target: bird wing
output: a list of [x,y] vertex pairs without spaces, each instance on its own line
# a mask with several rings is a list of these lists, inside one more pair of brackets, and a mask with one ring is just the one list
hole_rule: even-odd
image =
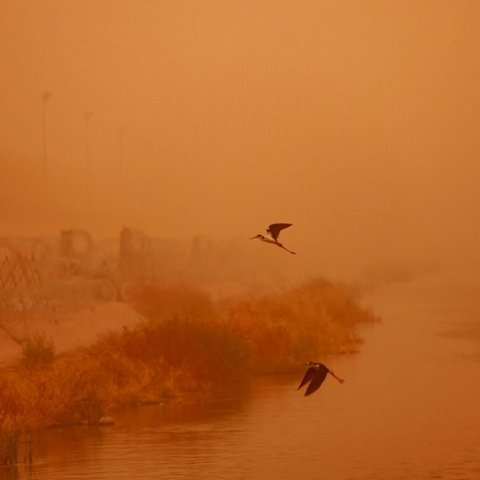
[[274,240],[277,240],[281,230],[291,226],[293,224],[285,223],[275,223],[268,226],[267,233],[271,233],[270,234]]
[[307,383],[312,380],[312,379],[315,375],[317,370],[314,366],[308,368],[300,384],[297,389],[297,390],[304,386]]
[[327,369],[319,369],[316,374],[311,381],[307,388],[304,395],[306,396],[310,395],[316,391],[321,385],[325,379],[328,371]]

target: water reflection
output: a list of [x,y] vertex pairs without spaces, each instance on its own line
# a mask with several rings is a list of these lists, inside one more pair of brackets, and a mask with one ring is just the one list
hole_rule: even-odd
[[[206,402],[191,401],[187,398],[181,401],[141,407],[127,411],[117,418],[116,427],[77,427],[60,430],[43,432],[36,446],[36,459],[40,461],[34,466],[36,478],[111,478],[131,478],[132,468],[136,475],[141,471],[144,478],[159,478],[149,475],[160,470],[176,469],[175,462],[180,461],[183,470],[189,466],[199,465],[213,453],[215,445],[228,445],[238,429],[233,426],[234,419],[244,416],[251,395],[247,392]],[[166,455],[171,459],[170,463],[164,462]],[[70,469],[72,477],[67,476]]]
[[461,479],[473,480],[480,477],[480,417],[477,400],[480,396],[479,365],[472,354],[478,354],[479,343],[444,335],[455,316],[454,308],[441,309],[436,298],[428,309],[428,301],[405,301],[405,296],[384,296],[375,300],[375,307],[385,321],[369,330],[364,350],[361,354],[330,359],[335,371],[347,380],[344,386],[327,379],[319,392],[307,398],[295,390],[302,372],[298,376],[257,378],[243,395],[200,404],[186,403],[150,406],[132,410],[118,417],[116,426],[105,428],[75,428],[44,432],[36,447],[34,471],[30,473],[18,470],[15,480],[121,479],[257,479],[326,478],[330,480]]

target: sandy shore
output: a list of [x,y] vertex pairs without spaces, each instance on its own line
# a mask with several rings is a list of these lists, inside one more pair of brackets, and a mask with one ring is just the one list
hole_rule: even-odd
[[57,353],[62,353],[79,346],[84,346],[94,343],[98,337],[111,331],[116,331],[136,325],[142,320],[141,316],[126,304],[115,302],[111,302],[73,312],[54,314],[46,316],[33,316],[25,320],[14,322],[8,322],[5,326],[9,334],[5,331],[0,329],[0,363],[5,364],[21,356],[21,347],[18,341],[13,340],[12,335],[17,340],[26,336],[40,333],[53,341]]

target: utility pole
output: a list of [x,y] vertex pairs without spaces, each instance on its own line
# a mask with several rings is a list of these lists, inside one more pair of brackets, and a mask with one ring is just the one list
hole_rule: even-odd
[[118,130],[118,167],[117,190],[117,207],[121,216],[124,216],[124,180],[124,148],[125,130],[125,126],[120,126]]
[[42,95],[42,129],[43,151],[43,191],[44,201],[46,205],[49,197],[49,183],[48,160],[47,137],[47,122],[46,109],[47,103],[51,97],[51,92],[45,91]]
[[93,115],[93,111],[88,110],[84,112],[85,122],[85,193],[87,205],[87,213],[90,214],[91,212],[91,165],[90,142],[90,122]]

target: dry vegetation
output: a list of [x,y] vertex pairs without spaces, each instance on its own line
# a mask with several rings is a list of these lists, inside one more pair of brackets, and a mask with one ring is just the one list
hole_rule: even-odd
[[207,395],[221,388],[238,388],[251,372],[284,370],[326,354],[355,351],[360,340],[356,330],[357,325],[375,320],[373,314],[360,306],[356,292],[350,288],[316,280],[294,289],[271,295],[239,300],[232,299],[214,303],[207,294],[193,287],[153,284],[138,288],[132,295],[132,304],[147,318],[141,326],[106,335],[90,347],[57,357],[49,339],[34,337],[25,344],[21,361],[15,367],[0,372],[0,464],[15,464],[17,460],[20,440],[39,428],[76,423],[96,424],[111,411],[125,406],[157,401],[162,398],[186,395]]
[[360,291],[355,287],[336,284],[320,279],[316,279],[298,287],[284,292],[233,302],[229,301],[223,306],[225,319],[234,331],[248,342],[252,367],[258,371],[289,370],[306,361],[330,354],[351,353],[356,352],[362,340],[357,331],[359,325],[372,322],[376,320],[372,312],[360,305]]

